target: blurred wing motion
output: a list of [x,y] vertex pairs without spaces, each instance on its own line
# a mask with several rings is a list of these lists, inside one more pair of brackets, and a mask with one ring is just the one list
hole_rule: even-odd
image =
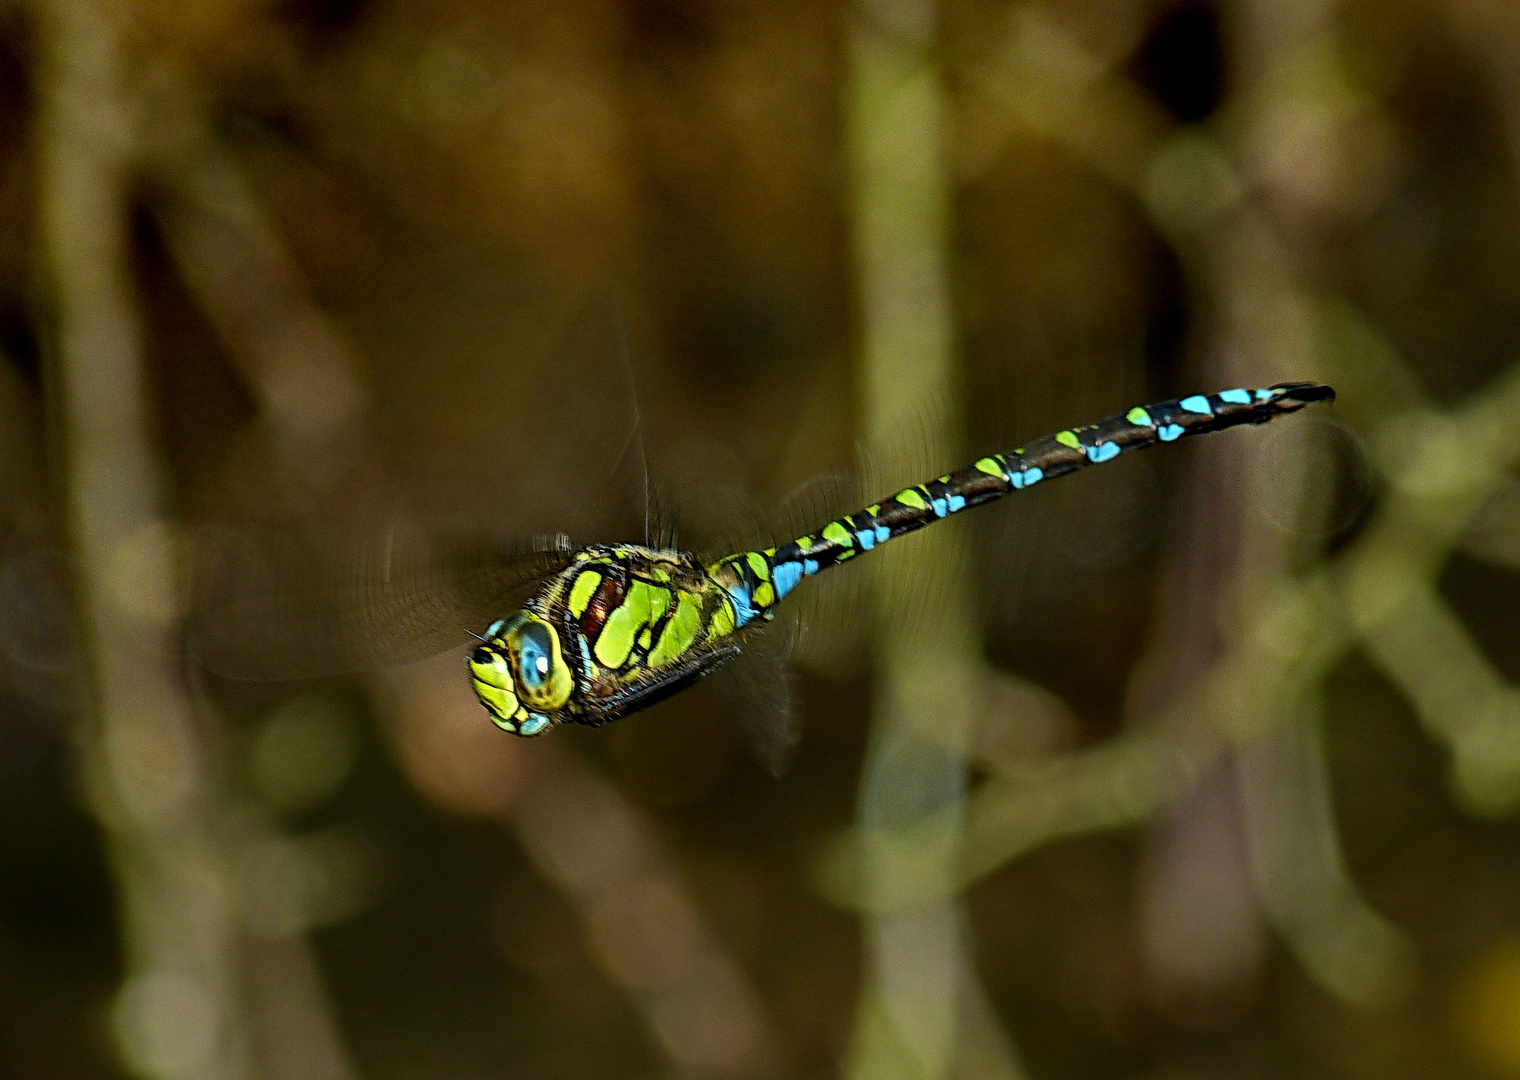
[[209,528],[195,542],[189,653],[205,669],[227,677],[262,680],[322,677],[415,661],[459,645],[520,606],[533,586],[564,566],[572,553],[564,536],[533,537],[533,533],[564,529],[583,535],[632,530],[647,518],[648,486],[642,428],[615,295],[600,288],[583,295],[548,292],[525,301],[521,282],[509,268],[466,246],[422,254],[377,299],[377,310],[401,313],[422,304],[434,314],[424,328],[402,320],[365,343],[374,356],[452,373],[438,385],[484,387],[468,401],[427,397],[418,405],[456,419],[453,453],[468,459],[468,499],[456,488],[441,495],[423,480],[406,493],[408,504],[451,515],[446,526],[368,518],[356,527],[304,522],[278,528]]
[[510,542],[495,542],[395,524],[364,540],[315,536],[308,531],[207,529],[195,543],[188,652],[192,660],[215,674],[234,679],[267,680],[315,678],[413,662],[463,644],[496,618],[520,605],[529,589],[569,563],[573,550],[564,535]]
[[797,633],[795,618],[743,636],[741,653],[705,685],[723,712],[735,722],[746,746],[758,762],[777,778],[787,772],[800,740],[803,719],[800,701],[794,690],[790,658]]

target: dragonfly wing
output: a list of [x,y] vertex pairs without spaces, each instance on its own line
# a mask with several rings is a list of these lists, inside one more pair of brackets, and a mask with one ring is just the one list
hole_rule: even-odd
[[743,637],[741,654],[706,683],[718,704],[738,725],[748,748],[763,767],[779,778],[789,767],[800,738],[802,717],[799,697],[796,693],[789,662],[791,636],[786,625],[757,628]]
[[358,541],[351,533],[339,539],[300,531],[207,529],[197,538],[192,566],[192,609],[188,624],[188,653],[203,667],[224,677],[257,680],[302,679],[349,673],[416,661],[462,644],[494,620],[519,607],[532,587],[567,564],[574,553],[563,536],[504,543],[455,536],[396,523]]

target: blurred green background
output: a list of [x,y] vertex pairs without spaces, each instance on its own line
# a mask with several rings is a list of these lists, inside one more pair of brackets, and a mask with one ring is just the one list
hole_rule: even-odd
[[[781,1077],[1205,1080],[1520,1077],[1520,483],[1520,8],[1501,0],[866,0],[852,4],[746,0],[11,0],[0,5],[0,1067],[3,1076],[303,1079]],[[831,509],[1152,398],[1316,378],[1341,391],[1335,407],[1122,461],[928,532],[817,583],[792,654],[805,731],[792,767],[777,780],[747,755],[725,695],[705,687],[606,729],[510,740],[473,703],[457,653],[390,671],[346,673],[337,628],[283,595],[322,583],[365,538],[420,524],[500,540],[559,531],[580,542],[641,536],[642,459],[692,545],[792,536]],[[196,646],[222,613],[200,557],[225,537],[299,536],[302,559],[233,585],[285,612],[217,625],[216,640],[305,653],[300,680],[233,679]]]

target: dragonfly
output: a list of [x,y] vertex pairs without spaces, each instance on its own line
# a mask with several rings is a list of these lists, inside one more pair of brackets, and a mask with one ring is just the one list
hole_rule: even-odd
[[538,736],[562,724],[601,726],[640,711],[690,687],[737,659],[801,582],[907,534],[1012,493],[1145,448],[1247,424],[1263,424],[1335,396],[1332,387],[1312,382],[1290,382],[1257,389],[1238,388],[1134,407],[1083,427],[1069,428],[896,493],[778,547],[732,553],[712,561],[673,547],[605,543],[562,551],[564,566],[549,574],[521,610],[491,622],[466,660],[474,693],[496,727],[517,736]]

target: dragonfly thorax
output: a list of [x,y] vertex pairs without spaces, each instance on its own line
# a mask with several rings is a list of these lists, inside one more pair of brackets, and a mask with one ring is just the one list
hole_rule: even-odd
[[645,707],[707,675],[738,653],[736,608],[728,572],[715,573],[691,553],[622,544],[589,546],[575,553],[569,565],[549,578],[521,612],[491,625],[468,660],[476,694],[498,727],[519,735],[535,735],[564,722],[596,726]]

